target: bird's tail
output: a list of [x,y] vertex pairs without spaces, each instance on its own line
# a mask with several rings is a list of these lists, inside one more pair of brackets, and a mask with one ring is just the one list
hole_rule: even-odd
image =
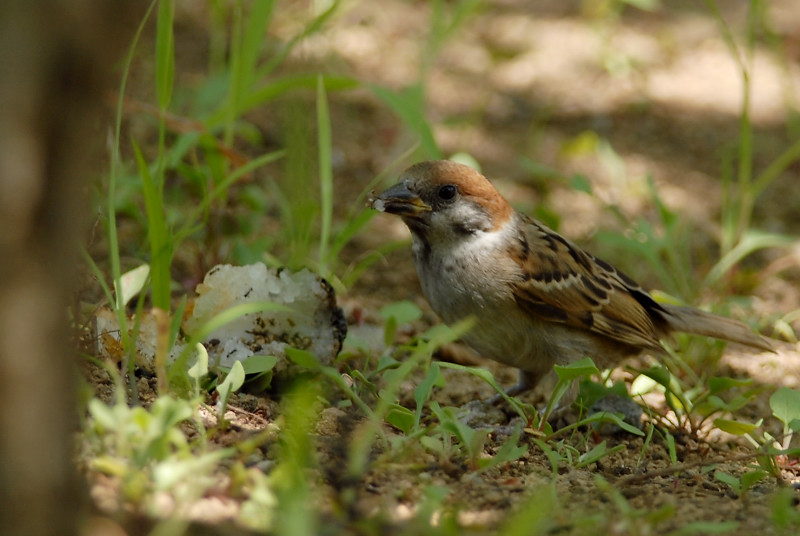
[[738,343],[766,351],[774,351],[772,345],[763,337],[755,333],[745,324],[736,320],[720,316],[689,307],[662,304],[669,314],[667,320],[674,331],[684,332],[717,338]]

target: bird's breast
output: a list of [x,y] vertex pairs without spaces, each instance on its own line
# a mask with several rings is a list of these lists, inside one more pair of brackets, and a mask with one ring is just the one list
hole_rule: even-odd
[[511,290],[510,283],[519,279],[518,269],[503,261],[502,256],[497,256],[498,248],[489,241],[468,241],[448,247],[435,247],[415,238],[413,247],[414,261],[424,295],[434,310],[447,322],[453,322],[470,315],[481,316],[489,312],[516,306]]

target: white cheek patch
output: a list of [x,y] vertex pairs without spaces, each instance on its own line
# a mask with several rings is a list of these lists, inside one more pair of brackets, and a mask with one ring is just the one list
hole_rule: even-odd
[[489,250],[493,250],[497,248],[502,247],[507,243],[509,235],[515,231],[515,227],[509,223],[505,223],[497,229],[489,231],[481,231],[476,234],[475,242],[482,248]]
[[514,232],[514,226],[509,224],[505,224],[498,229],[491,231],[475,231],[466,241],[462,238],[458,240],[453,250],[452,254],[457,256],[476,257],[482,260],[480,261],[492,263],[491,256],[496,251],[504,247],[508,240],[509,234]]

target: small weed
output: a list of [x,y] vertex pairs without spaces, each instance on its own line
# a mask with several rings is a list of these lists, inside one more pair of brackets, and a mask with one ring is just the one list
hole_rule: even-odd
[[746,494],[753,486],[770,474],[768,472],[760,469],[756,469],[742,473],[739,477],[726,473],[718,470],[714,472],[714,478],[727,485],[740,497]]
[[296,383],[292,391],[285,396],[282,403],[282,411],[280,445],[277,465],[270,475],[270,485],[280,506],[276,511],[275,527],[281,535],[316,534],[320,523],[319,511],[307,508],[309,504],[316,504],[318,500],[314,484],[309,479],[307,473],[316,466],[316,454],[312,441],[312,432],[319,415],[320,406],[318,385],[309,381],[301,381]]
[[710,419],[715,418],[715,425],[719,426],[721,414],[731,415],[755,399],[760,390],[756,388],[748,388],[753,384],[752,380],[741,380],[722,377],[711,377],[705,382],[697,381],[697,387],[687,387],[663,365],[655,365],[645,370],[637,371],[640,375],[633,383],[631,387],[632,396],[639,396],[657,387],[665,393],[665,400],[674,418],[662,415],[660,419],[674,429],[687,429],[698,435]]
[[773,412],[773,416],[779,420],[783,425],[783,435],[781,443],[784,449],[788,449],[794,434],[800,431],[800,392],[784,387],[777,390],[770,398],[770,406]]
[[562,503],[557,495],[554,482],[535,491],[531,495],[503,524],[499,531],[499,536],[535,536],[556,533],[556,511],[562,507]]
[[609,499],[615,510],[614,523],[615,529],[621,533],[638,534],[670,519],[676,514],[674,506],[667,504],[651,510],[635,508],[627,501],[620,491],[616,489],[600,475],[596,475],[594,480],[597,489]]
[[245,379],[245,374],[242,362],[236,361],[223,381],[217,384],[215,389],[218,393],[218,399],[217,408],[218,418],[223,426],[225,422],[224,417],[226,411],[229,398],[232,393],[238,391],[244,383]]
[[772,520],[777,530],[777,534],[790,536],[797,533],[800,529],[800,510],[798,510],[796,503],[796,493],[793,489],[784,488],[778,490],[773,497],[771,508]]
[[742,495],[754,484],[766,476],[772,476],[780,480],[782,476],[780,468],[791,465],[790,458],[800,457],[800,450],[789,446],[795,432],[800,429],[800,393],[787,388],[779,388],[770,398],[770,406],[773,411],[773,416],[783,424],[783,433],[780,439],[775,438],[769,433],[760,429],[763,419],[759,419],[757,423],[750,423],[719,418],[713,420],[716,427],[731,434],[745,437],[759,453],[755,456],[759,467],[744,473],[739,478],[723,473],[715,474],[717,479],[729,485],[737,494]]
[[97,399],[90,400],[88,406],[89,415],[85,427],[85,455],[91,456],[90,465],[92,470],[109,476],[118,482],[122,500],[145,510],[156,512],[160,515],[175,514],[163,511],[156,501],[157,491],[169,494],[180,508],[188,507],[217,483],[213,475],[220,460],[234,455],[235,449],[206,450],[202,444],[192,447],[179,426],[191,422],[195,417],[199,402],[160,396],[149,410],[139,407],[129,407],[123,402],[107,405]]
[[439,454],[441,458],[450,459],[454,454],[449,448],[453,446],[464,451],[468,460],[468,470],[477,474],[503,464],[517,460],[527,452],[527,447],[518,445],[521,431],[519,425],[514,432],[503,444],[492,457],[485,457],[484,453],[490,430],[472,428],[462,422],[453,408],[441,408],[437,402],[432,401],[431,408],[439,423],[431,429],[430,433],[421,439],[423,445]]

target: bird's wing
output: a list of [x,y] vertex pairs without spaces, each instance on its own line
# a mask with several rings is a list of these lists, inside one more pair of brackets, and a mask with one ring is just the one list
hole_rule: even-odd
[[519,262],[523,274],[520,281],[514,283],[513,293],[519,306],[528,313],[538,318],[594,332],[622,343],[641,348],[659,348],[659,330],[650,312],[656,312],[655,321],[661,321],[662,307],[636,283],[609,264],[590,255],[539,222],[523,217],[524,224],[510,254]]

